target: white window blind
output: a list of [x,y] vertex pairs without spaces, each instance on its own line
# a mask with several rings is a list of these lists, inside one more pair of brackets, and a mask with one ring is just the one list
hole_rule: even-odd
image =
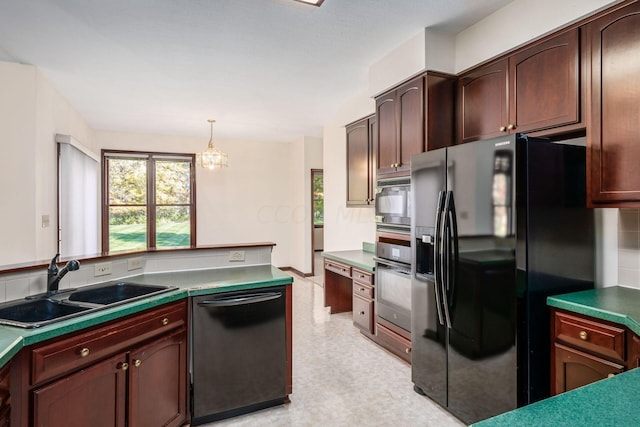
[[99,253],[99,216],[98,212],[99,204],[99,158],[72,138],[66,135],[57,135],[56,140],[59,145],[58,176],[59,182],[59,249],[62,257],[69,257]]

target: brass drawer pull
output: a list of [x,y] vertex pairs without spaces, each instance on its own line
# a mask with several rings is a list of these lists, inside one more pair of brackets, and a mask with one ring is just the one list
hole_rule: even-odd
[[360,315],[365,315],[365,312],[364,311],[360,311]]
[[410,348],[405,348],[405,353],[408,354],[412,351],[411,350]]
[[163,318],[162,321],[162,325],[164,326],[168,325],[169,321],[169,319],[167,318]]
[[117,369],[124,371],[128,370],[129,366],[129,364],[125,362],[124,362],[117,364]]
[[362,292],[366,291],[364,290],[366,289],[361,287],[360,290]]
[[135,367],[139,367],[142,363],[143,362],[139,359],[135,359],[134,361],[134,365]]
[[580,331],[579,334],[580,339],[584,340],[585,342],[588,338],[588,335],[586,331]]
[[611,378],[615,376],[615,374],[613,373],[609,373],[607,376],[607,378]]
[[82,357],[87,357],[90,353],[90,352],[89,348],[85,348],[87,347],[83,348],[79,351],[79,355]]

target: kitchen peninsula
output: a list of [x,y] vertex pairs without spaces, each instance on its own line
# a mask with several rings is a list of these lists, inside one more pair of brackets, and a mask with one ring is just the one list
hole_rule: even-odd
[[[0,410],[0,420],[10,420],[13,426],[29,425],[39,419],[38,425],[62,425],[69,416],[82,420],[82,410],[92,416],[104,414],[117,425],[124,425],[126,419],[130,425],[166,425],[179,426],[189,422],[189,377],[187,373],[191,323],[187,303],[195,296],[226,294],[236,291],[284,287],[284,316],[286,328],[284,345],[286,381],[282,386],[284,403],[292,391],[292,355],[291,338],[292,316],[291,286],[293,278],[270,264],[271,245],[256,246],[248,244],[167,253],[135,254],[117,260],[126,266],[128,259],[143,257],[142,268],[132,275],[116,277],[115,257],[112,276],[103,279],[110,281],[123,280],[129,283],[167,285],[174,287],[167,292],[33,329],[0,326],[0,387],[11,397],[3,398]],[[229,261],[229,250],[243,251],[245,261]],[[149,410],[159,398],[167,403],[165,410]],[[83,262],[86,275],[94,272],[90,262]],[[81,272],[75,280],[84,280]],[[157,375],[159,369],[166,374]]]
[[[552,316],[562,313],[566,316],[561,319],[562,325],[555,324],[555,345],[567,348],[572,357],[563,358],[555,357],[556,368],[565,367],[564,379],[575,382],[583,380],[586,372],[591,372],[599,380],[556,395],[541,401],[474,424],[473,427],[492,427],[542,425],[583,426],[587,425],[612,426],[637,425],[637,414],[633,409],[637,402],[635,391],[640,390],[639,350],[640,318],[640,290],[618,286],[613,286],[548,297],[547,304],[552,308]],[[620,374],[601,372],[601,366],[605,369],[615,369],[616,362],[620,370]],[[575,380],[569,380],[579,372],[584,373]],[[614,349],[622,349],[622,356],[617,355]]]

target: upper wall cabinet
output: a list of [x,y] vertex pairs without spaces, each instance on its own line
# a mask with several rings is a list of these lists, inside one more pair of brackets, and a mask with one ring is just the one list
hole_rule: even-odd
[[590,89],[588,109],[588,121],[590,128],[587,137],[587,156],[589,200],[591,206],[610,207],[627,206],[640,206],[640,175],[638,166],[640,157],[640,45],[640,3],[633,3],[625,7],[601,17],[585,26],[591,74],[589,84]]
[[390,175],[409,175],[411,156],[428,150],[455,144],[454,126],[455,76],[429,71],[376,98],[376,113],[378,128],[378,136],[376,169],[378,176]]
[[376,98],[376,113],[378,125],[378,133],[377,160],[376,164],[377,176],[399,173],[409,173],[411,155],[424,151],[423,90],[424,80],[421,76],[412,80],[396,89]]
[[549,133],[565,132],[583,127],[581,111],[580,45],[578,28],[569,31],[515,53],[510,56],[470,71],[461,76],[458,83],[459,97],[458,111],[459,141],[465,142],[494,137],[513,132],[528,133],[550,129]]
[[360,120],[346,126],[347,166],[347,206],[353,206],[372,205],[374,200],[373,194],[374,188],[374,150],[376,145],[375,138],[377,138],[375,114],[371,116]]

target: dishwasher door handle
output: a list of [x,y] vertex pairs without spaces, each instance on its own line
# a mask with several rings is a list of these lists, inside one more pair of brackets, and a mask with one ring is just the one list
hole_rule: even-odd
[[243,305],[254,303],[264,302],[280,298],[283,294],[279,292],[268,292],[270,293],[257,294],[239,297],[234,297],[216,300],[207,300],[196,303],[199,306],[224,307]]

